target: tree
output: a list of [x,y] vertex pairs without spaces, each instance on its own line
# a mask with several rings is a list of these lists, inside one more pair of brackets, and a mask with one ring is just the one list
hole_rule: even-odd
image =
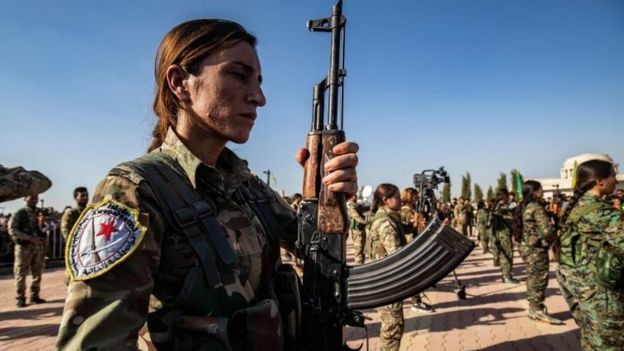
[[479,185],[475,183],[474,186],[474,199],[477,203],[478,202],[483,200],[483,194],[484,196],[482,189]]
[[442,192],[442,201],[445,203],[447,203],[451,201],[451,184],[450,182],[444,184]]
[[494,200],[495,196],[492,186],[489,186],[487,192],[486,199],[487,201],[491,201]]
[[461,195],[464,199],[469,201],[471,198],[471,178],[469,173],[467,172],[466,176],[462,176],[462,184]]
[[507,183],[507,179],[506,174],[501,172],[500,175],[500,176],[497,181],[497,187],[496,189],[497,191],[503,188],[507,188],[508,190]]
[[513,195],[517,195],[522,192],[520,191],[522,190],[518,191],[518,183],[517,178],[520,177],[520,172],[516,169],[512,169],[510,173],[511,175],[511,193],[515,194]]

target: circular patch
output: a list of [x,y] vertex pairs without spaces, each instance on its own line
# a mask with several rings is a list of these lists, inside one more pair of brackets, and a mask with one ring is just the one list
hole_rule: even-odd
[[142,240],[147,228],[139,223],[138,210],[131,208],[109,198],[107,198],[100,203],[89,205],[82,213],[68,239],[65,255],[66,266],[74,280],[87,280],[101,275],[107,272],[130,256]]

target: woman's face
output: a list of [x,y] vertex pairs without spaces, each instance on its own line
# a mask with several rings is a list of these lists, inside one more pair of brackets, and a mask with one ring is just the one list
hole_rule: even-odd
[[543,197],[544,192],[542,188],[540,187],[539,189],[533,192],[533,195],[535,199],[542,199]]
[[617,184],[617,180],[614,173],[612,173],[608,178],[602,179],[598,181],[596,186],[597,186],[600,193],[600,195],[608,195],[613,193]]
[[389,209],[397,211],[401,209],[401,203],[400,194],[399,192],[395,192],[395,194],[391,197],[384,199],[384,203]]
[[236,143],[243,143],[247,141],[257,115],[256,108],[265,105],[266,101],[261,88],[262,77],[260,63],[255,50],[249,43],[242,41],[233,46],[219,50],[203,60],[197,75],[189,74],[186,86],[189,94],[188,109],[200,123],[203,128],[227,141],[232,141]]

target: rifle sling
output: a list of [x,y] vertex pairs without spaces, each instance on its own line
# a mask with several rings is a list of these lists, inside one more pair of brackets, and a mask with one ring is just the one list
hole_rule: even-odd
[[177,170],[179,166],[171,157],[163,153],[151,153],[123,164],[137,171],[150,185],[163,209],[163,213],[169,225],[175,230],[182,232],[200,260],[207,281],[212,287],[221,284],[230,284],[235,281],[233,268],[237,258],[216,219],[216,206],[212,200],[208,198],[203,199],[193,188],[188,179],[181,171]]

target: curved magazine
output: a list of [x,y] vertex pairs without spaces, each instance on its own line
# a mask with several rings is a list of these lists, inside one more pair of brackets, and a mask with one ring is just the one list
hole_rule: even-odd
[[400,301],[433,286],[456,268],[470,253],[475,245],[470,239],[444,224],[437,218],[430,222],[426,229],[406,246],[383,259],[362,265],[348,268],[347,289],[347,309],[363,309],[377,307]]

